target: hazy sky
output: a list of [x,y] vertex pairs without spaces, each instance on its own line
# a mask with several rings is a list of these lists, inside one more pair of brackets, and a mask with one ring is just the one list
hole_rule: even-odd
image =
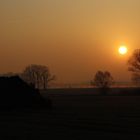
[[[130,79],[130,73],[127,72],[127,61],[128,57],[132,52],[135,49],[140,47],[140,0],[0,0],[0,72],[10,72],[8,71],[18,72],[22,71],[27,64],[41,64],[49,66],[50,70],[56,75],[59,82],[73,83],[86,81],[90,80],[97,70],[109,70],[117,81],[125,81]],[[122,44],[128,45],[129,53],[125,56],[120,56],[117,51],[118,47]]]

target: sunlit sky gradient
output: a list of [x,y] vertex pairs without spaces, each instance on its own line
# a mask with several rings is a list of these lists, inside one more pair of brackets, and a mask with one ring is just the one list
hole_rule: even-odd
[[[130,81],[130,74],[127,70],[127,61],[128,57],[132,52],[135,49],[140,47],[140,0],[0,0],[0,72],[3,73],[11,71],[14,72],[21,72],[27,64],[40,64],[47,65],[56,76],[59,82],[73,83],[80,82],[89,81],[97,70],[109,70],[116,81]],[[120,45],[124,45],[128,46],[129,53],[124,56],[120,56],[117,50]]]

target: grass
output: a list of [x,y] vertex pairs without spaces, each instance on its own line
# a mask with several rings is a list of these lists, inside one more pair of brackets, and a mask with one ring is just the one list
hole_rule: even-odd
[[135,139],[140,136],[140,96],[111,96],[113,95],[105,96],[96,96],[90,93],[86,94],[74,93],[70,94],[63,94],[67,92],[67,90],[62,93],[58,92],[54,92],[54,89],[53,92],[49,90],[47,94],[41,93],[45,96],[49,96],[53,102],[53,109],[51,110],[39,109],[41,110],[28,110],[4,112],[0,112],[0,126],[1,130],[0,132],[0,136],[6,139],[10,139],[14,138],[21,139],[56,139],[60,138],[71,139],[106,139],[106,138],[115,140],[116,139]]

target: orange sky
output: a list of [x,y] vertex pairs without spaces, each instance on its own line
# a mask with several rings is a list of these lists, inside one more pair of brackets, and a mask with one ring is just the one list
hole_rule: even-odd
[[[130,73],[127,72],[127,59],[134,49],[139,48],[140,44],[139,36],[140,36],[140,0],[23,0],[4,0],[0,2],[0,58],[0,73],[12,71],[13,72],[21,72],[27,64],[41,64],[49,66],[52,72],[57,75],[58,82],[74,83],[79,82],[89,81],[97,70],[109,70],[116,81],[129,81],[130,77]],[[117,51],[118,47],[123,44],[127,45],[129,49],[129,54],[125,56],[120,56]]]

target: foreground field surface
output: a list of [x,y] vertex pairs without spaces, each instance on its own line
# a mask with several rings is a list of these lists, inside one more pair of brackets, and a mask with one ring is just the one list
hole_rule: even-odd
[[0,129],[1,127],[0,135],[2,139],[9,139],[13,138],[22,139],[53,139],[57,138],[74,139],[89,139],[93,138],[98,139],[103,139],[107,138],[115,140],[120,139],[133,139],[140,138],[140,96],[105,96],[81,95],[77,94],[69,95],[71,94],[66,95],[62,94],[50,94],[49,96],[53,102],[53,110],[46,110],[42,109],[38,110],[31,110],[3,112],[0,113]]

